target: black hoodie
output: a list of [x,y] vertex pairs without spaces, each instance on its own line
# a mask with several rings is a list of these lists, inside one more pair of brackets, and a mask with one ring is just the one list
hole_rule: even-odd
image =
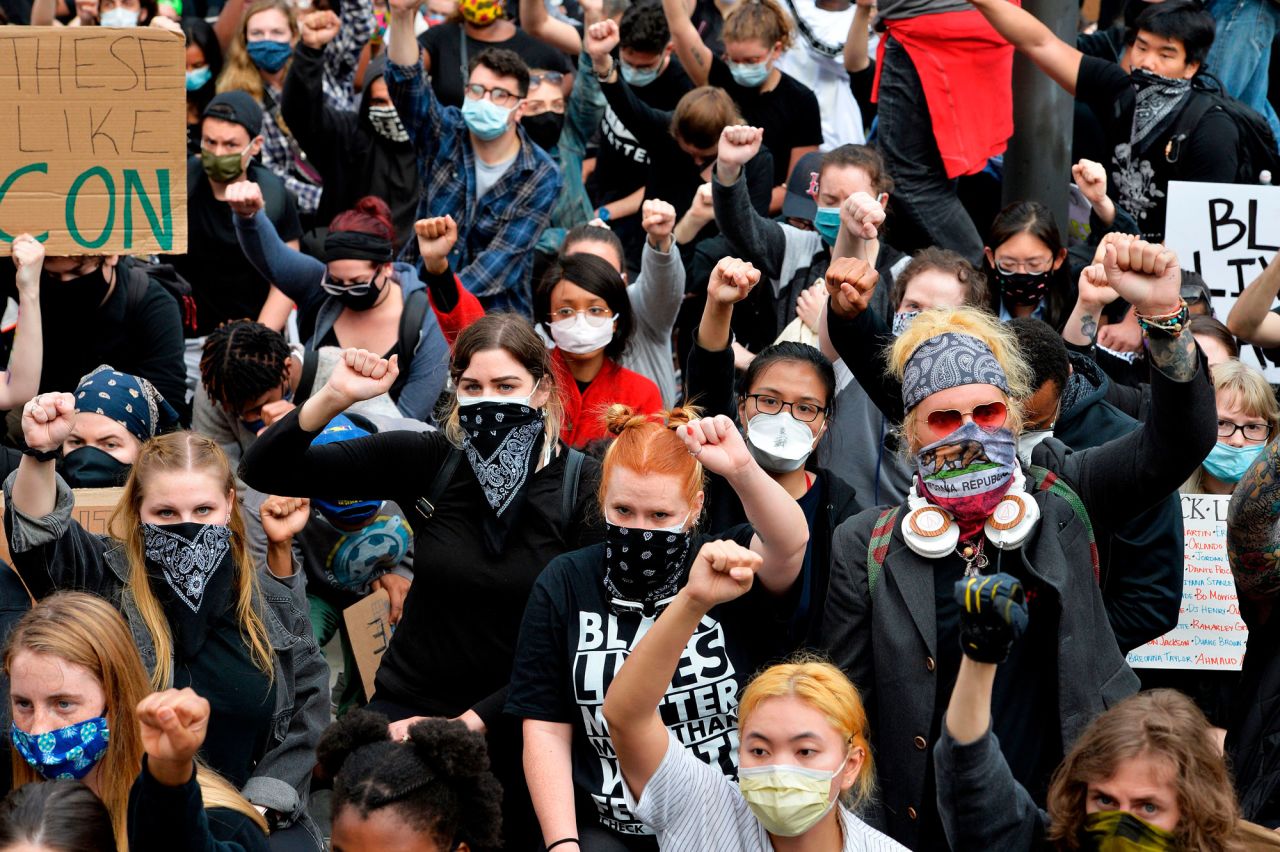
[[399,246],[412,236],[420,188],[420,181],[414,149],[410,142],[396,143],[377,133],[368,119],[372,83],[383,76],[386,64],[384,55],[370,62],[365,74],[363,93],[358,112],[337,111],[327,104],[322,89],[324,52],[299,43],[286,79],[281,101],[282,116],[311,163],[321,174],[325,185],[316,219],[324,226],[338,213],[352,208],[359,199],[368,195],[379,196],[390,206]]

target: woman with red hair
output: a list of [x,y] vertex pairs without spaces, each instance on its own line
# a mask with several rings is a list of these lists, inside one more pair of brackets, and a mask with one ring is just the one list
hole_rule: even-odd
[[[663,698],[663,718],[672,734],[701,760],[728,776],[736,773],[738,752],[734,724],[739,694],[749,675],[771,656],[771,634],[787,621],[809,534],[800,505],[757,464],[729,417],[697,419],[693,409],[678,409],[659,415],[638,415],[625,405],[614,405],[606,415],[607,429],[614,437],[604,457],[598,503],[606,525],[606,541],[553,559],[535,583],[521,626],[506,713],[524,719],[524,770],[547,848],[562,840],[581,839],[582,848],[658,849],[653,833],[628,808],[617,761],[604,723],[603,704],[607,688],[630,651],[687,583],[694,562],[719,559],[725,554],[746,554],[759,581],[756,589],[734,602],[712,608],[699,621]],[[725,478],[742,501],[749,523],[711,535],[697,529],[704,502],[704,469]]]
[[331,222],[324,243],[325,263],[286,246],[263,211],[262,193],[256,183],[243,181],[228,190],[227,200],[237,215],[233,217],[240,245],[255,268],[297,304],[299,331],[308,349],[331,347],[367,349],[387,357],[398,355],[403,368],[389,394],[404,416],[428,422],[446,381],[450,347],[444,329],[456,331],[482,313],[479,303],[447,273],[422,281],[411,265],[395,262],[394,229],[389,208],[383,200],[370,195],[358,201],[354,209],[338,214]]

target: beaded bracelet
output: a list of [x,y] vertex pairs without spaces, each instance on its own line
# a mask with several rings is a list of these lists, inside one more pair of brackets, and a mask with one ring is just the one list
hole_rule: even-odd
[[1189,318],[1189,311],[1186,301],[1180,298],[1178,308],[1174,311],[1166,314],[1150,316],[1135,314],[1143,333],[1148,336],[1152,335],[1169,338],[1177,336],[1187,325]]

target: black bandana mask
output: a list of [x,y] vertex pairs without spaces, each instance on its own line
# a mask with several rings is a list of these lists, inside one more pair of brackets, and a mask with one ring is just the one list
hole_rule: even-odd
[[225,525],[190,523],[178,523],[161,525],[144,523],[142,527],[146,569],[153,589],[161,603],[173,632],[175,647],[181,657],[191,657],[203,646],[210,623],[224,614],[231,603],[234,571],[230,528]]
[[527,116],[521,119],[521,125],[532,140],[545,151],[551,151],[557,146],[565,123],[565,114],[548,111],[534,116]]
[[1007,308],[1033,306],[1039,304],[1045,295],[1052,270],[1047,270],[1042,273],[1006,273],[996,269],[995,276],[1000,288],[1002,299]]
[[459,405],[458,414],[463,431],[463,451],[492,513],[485,516],[485,544],[494,554],[501,551],[507,533],[519,512],[530,478],[535,470],[545,438],[544,411],[521,402],[485,400]]
[[121,462],[106,452],[95,447],[85,446],[66,454],[63,462],[62,475],[72,488],[109,488],[123,485],[131,469],[131,465]]
[[686,569],[686,562],[692,541],[692,530],[648,530],[618,526],[606,521],[606,565],[605,586],[612,598],[611,606],[616,614],[638,611],[649,618],[657,614],[658,606],[674,596],[682,585]]

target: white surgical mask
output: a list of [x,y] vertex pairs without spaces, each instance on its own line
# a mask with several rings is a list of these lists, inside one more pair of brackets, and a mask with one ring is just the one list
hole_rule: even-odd
[[1035,447],[1054,434],[1052,427],[1047,429],[1025,431],[1019,435],[1017,443],[1017,456],[1024,466],[1030,466],[1032,453]]
[[775,473],[787,473],[801,468],[812,451],[815,436],[810,428],[784,411],[772,414],[760,413],[752,417],[747,424],[748,449],[757,462],[764,470]]
[[600,326],[590,324],[582,312],[571,318],[550,322],[550,333],[558,348],[570,354],[587,354],[605,347],[612,339],[617,319],[616,315],[610,318],[610,321]]
[[767,831],[775,836],[794,837],[802,835],[819,822],[834,807],[836,799],[831,796],[831,783],[844,766],[848,756],[834,771],[824,771],[789,765],[775,765],[741,768],[739,774],[739,787],[749,809]]
[[536,392],[540,381],[535,383],[528,396],[519,397],[513,396],[468,396],[458,395],[458,406],[463,407],[485,403],[507,403],[517,405],[521,405],[532,408],[536,407],[531,402],[533,396]]
[[117,6],[101,14],[99,19],[101,26],[112,28],[124,28],[137,26],[140,12]]

